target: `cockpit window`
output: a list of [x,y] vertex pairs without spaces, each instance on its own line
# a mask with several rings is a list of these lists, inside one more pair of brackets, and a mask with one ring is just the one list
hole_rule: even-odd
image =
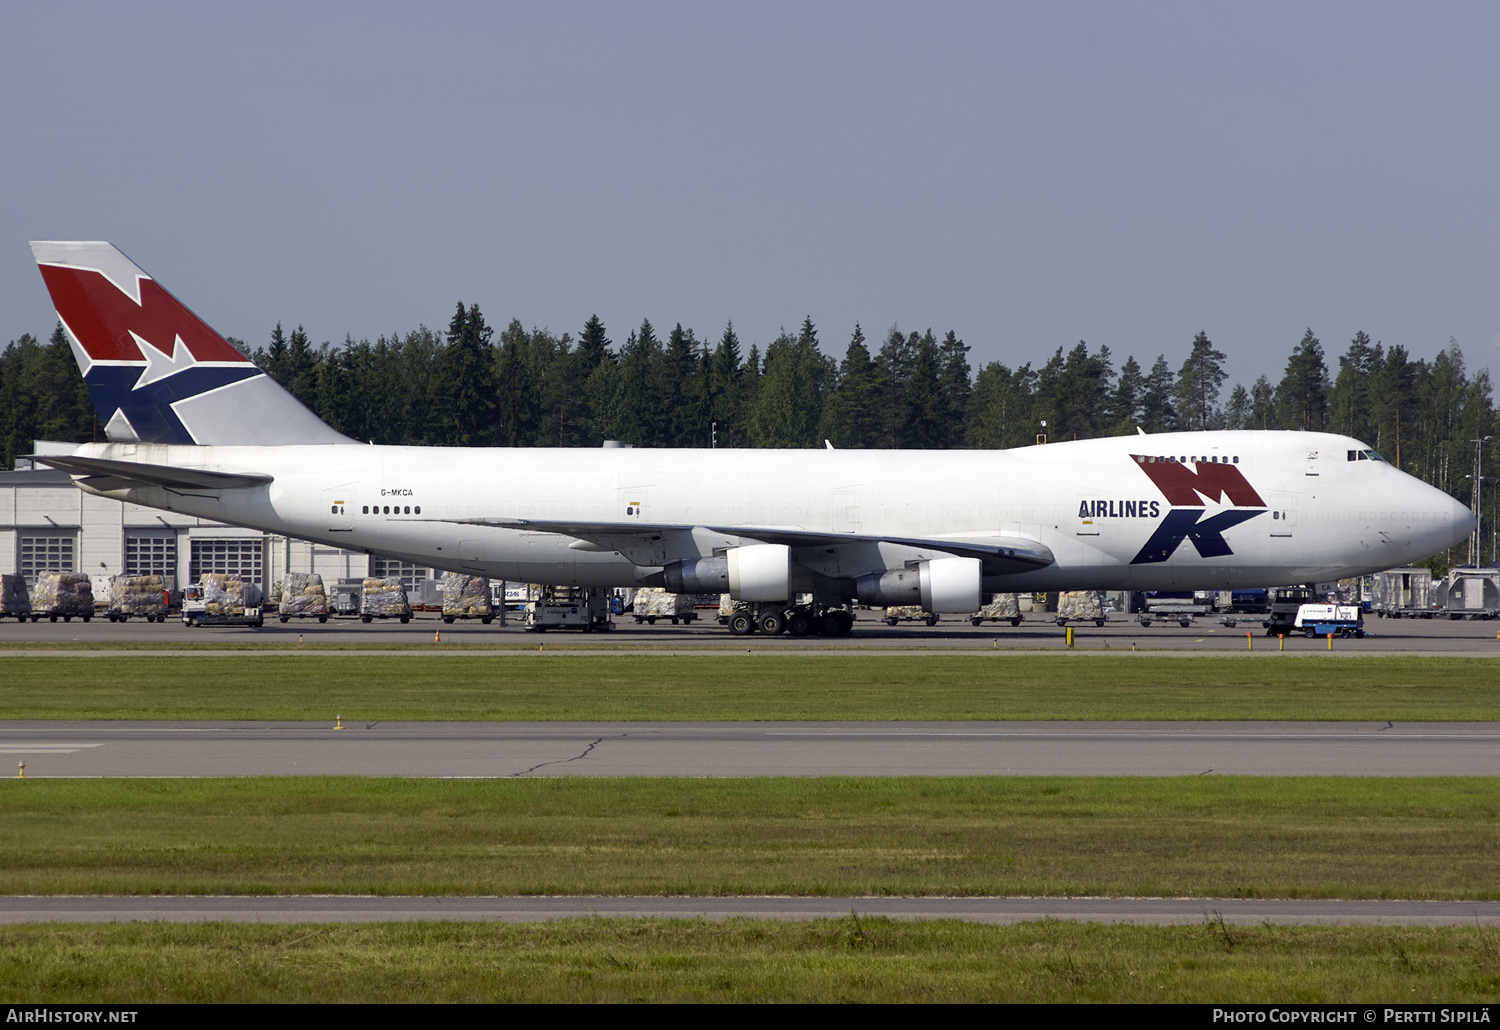
[[1373,450],[1369,449],[1362,450],[1347,450],[1347,461],[1360,461],[1371,460],[1379,462],[1388,463],[1383,457]]

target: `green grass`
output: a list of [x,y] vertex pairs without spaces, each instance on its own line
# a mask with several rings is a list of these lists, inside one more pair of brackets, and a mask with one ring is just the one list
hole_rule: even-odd
[[1479,928],[1225,927],[1211,924],[1165,928],[1087,925],[1050,921],[1004,926],[851,918],[797,923],[762,921],[573,920],[533,925],[432,923],[347,926],[167,925],[39,925],[0,928],[0,1003],[310,1002],[1250,1002],[1477,1003],[1500,998],[1500,932]]
[[1494,856],[1500,852],[1500,781],[1492,778],[1077,778],[954,778],[576,779],[456,781],[350,778],[0,781],[0,892],[11,894],[256,894],[1088,895],[1500,899]]
[[1500,663],[1465,658],[1242,655],[1167,657],[1121,652],[1111,655],[798,655],[772,654],[548,656],[534,653],[472,656],[394,654],[349,655],[318,653],[298,655],[52,657],[23,655],[0,658],[0,719],[210,719],[327,720],[335,714],[362,720],[774,720],[1011,719],[1472,721],[1500,719]]

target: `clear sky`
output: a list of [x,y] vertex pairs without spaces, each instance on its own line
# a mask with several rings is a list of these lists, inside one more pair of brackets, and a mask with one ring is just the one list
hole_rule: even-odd
[[1200,328],[1228,355],[1232,382],[1279,374],[1306,327],[1321,337],[1332,369],[1356,329],[1427,359],[1456,337],[1471,368],[1500,368],[1500,199],[1500,6],[1492,3],[621,3],[0,3],[0,182],[0,340],[50,331],[54,318],[27,239],[109,239],[223,333],[263,345],[275,323],[304,324],[316,342],[446,325],[457,300],[478,304],[497,328],[510,319],[574,334],[596,312],[617,344],[646,316],[663,332],[678,322],[713,340],[732,319],[746,348],[813,318],[826,352],[840,358],[856,320],[875,344],[891,326],[958,332],[976,363],[1037,361],[1082,339],[1149,365],[1159,352],[1178,366]]

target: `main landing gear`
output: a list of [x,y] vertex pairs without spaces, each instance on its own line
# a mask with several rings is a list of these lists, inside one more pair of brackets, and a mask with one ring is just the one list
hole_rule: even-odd
[[832,637],[847,635],[853,628],[853,614],[845,608],[804,605],[789,607],[772,604],[751,604],[736,610],[725,620],[729,630],[733,635],[742,636],[757,632],[767,635],[777,635],[785,632],[797,637],[817,635]]

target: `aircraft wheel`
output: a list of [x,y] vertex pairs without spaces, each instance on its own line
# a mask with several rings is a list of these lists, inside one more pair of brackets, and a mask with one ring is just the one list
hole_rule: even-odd
[[794,637],[805,637],[812,634],[816,628],[816,623],[811,613],[804,611],[795,611],[787,620],[786,629]]
[[735,612],[729,618],[727,624],[732,635],[741,636],[749,635],[755,628],[755,622],[747,612]]
[[787,619],[780,611],[772,610],[762,614],[757,621],[757,627],[761,633],[769,636],[783,633],[787,627]]
[[823,622],[822,631],[825,636],[843,636],[851,632],[854,620],[853,615],[847,611],[840,610],[825,614]]

